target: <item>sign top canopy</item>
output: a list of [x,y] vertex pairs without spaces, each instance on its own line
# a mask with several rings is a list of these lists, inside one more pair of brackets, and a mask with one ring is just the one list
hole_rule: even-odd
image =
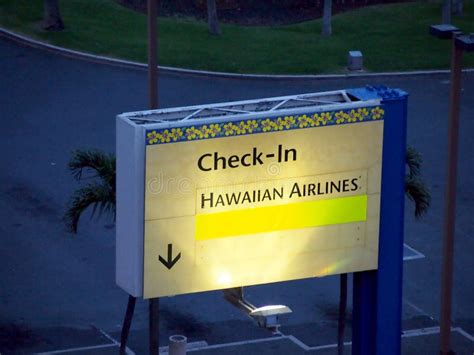
[[[202,105],[142,111],[121,114],[118,117],[129,121],[136,125],[145,125],[147,129],[158,129],[191,126],[197,124],[213,123],[224,120],[229,121],[255,118],[260,116],[294,114],[309,112],[319,112],[343,109],[347,109],[370,105],[376,105],[384,98],[379,87],[368,87],[364,89],[341,90],[326,92],[267,98],[261,99]],[[388,95],[399,96],[397,91],[383,87],[382,93],[388,93]]]

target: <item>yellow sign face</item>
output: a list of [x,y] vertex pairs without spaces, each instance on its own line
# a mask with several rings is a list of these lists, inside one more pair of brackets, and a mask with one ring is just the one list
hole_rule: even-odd
[[376,107],[343,112],[321,113],[312,115],[277,117],[265,120],[248,120],[198,126],[148,131],[146,153],[144,260],[144,297],[148,298],[358,271],[377,269],[383,127],[383,109]]

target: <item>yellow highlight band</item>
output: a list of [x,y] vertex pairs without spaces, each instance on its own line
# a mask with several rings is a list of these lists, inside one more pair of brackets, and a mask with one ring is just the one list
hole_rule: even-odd
[[367,217],[367,195],[355,196],[325,200],[320,200],[282,205],[254,208],[207,214],[196,215],[196,225],[195,240],[204,240],[269,232],[347,223],[366,221]]

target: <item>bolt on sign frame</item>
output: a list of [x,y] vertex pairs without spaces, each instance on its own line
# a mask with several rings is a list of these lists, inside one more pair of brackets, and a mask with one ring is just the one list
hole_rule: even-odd
[[354,272],[354,354],[398,354],[400,350],[405,138],[407,94],[383,86],[355,89],[121,114],[117,118],[117,218],[116,283],[132,296],[149,298]]

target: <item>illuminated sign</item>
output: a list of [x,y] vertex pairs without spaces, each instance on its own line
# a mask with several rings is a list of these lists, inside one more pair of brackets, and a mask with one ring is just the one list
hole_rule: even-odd
[[[143,179],[142,191],[128,192],[137,208],[142,208],[142,214],[132,211],[133,206],[118,208],[118,234],[135,233],[120,223],[119,217],[140,219],[135,229],[143,246],[143,254],[136,257],[135,264],[142,262],[142,273],[136,287],[145,298],[156,297],[366,270],[377,269],[380,207],[381,171],[384,110],[378,100],[353,100],[345,93],[340,96],[333,92],[307,95],[309,104],[278,110],[255,110],[250,113],[235,109],[251,102],[226,104],[228,114],[215,116],[210,114],[204,118],[152,121],[153,110],[148,115],[130,114],[125,118],[119,116],[123,132],[129,130],[129,138],[134,140],[135,153],[130,153],[141,161],[143,171],[133,177]],[[336,101],[325,105],[313,103],[329,95]],[[178,115],[178,110],[158,112]],[[125,174],[133,174],[133,166],[129,166]],[[126,251],[117,252],[117,262]],[[118,171],[122,161],[118,154]],[[191,108],[182,108],[189,115]]]

